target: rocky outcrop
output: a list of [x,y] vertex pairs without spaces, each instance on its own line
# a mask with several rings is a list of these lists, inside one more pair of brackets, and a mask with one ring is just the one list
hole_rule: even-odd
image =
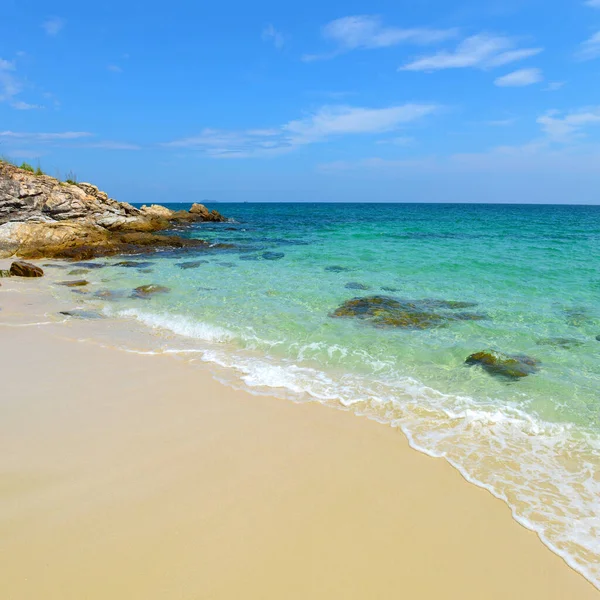
[[9,271],[9,276],[26,277],[34,277],[32,278],[42,277],[44,274],[43,269],[37,266],[27,262],[21,261],[16,261],[11,264]]
[[201,205],[194,204],[191,211],[173,211],[165,207],[155,205],[138,209],[129,204],[116,201],[90,183],[66,183],[45,175],[37,175],[4,162],[0,162],[0,258],[16,255],[27,258],[51,257],[56,258],[85,258],[123,253],[147,252],[153,248],[174,248],[205,245],[201,240],[190,240],[172,236],[157,235],[156,232],[167,229],[174,223],[191,223],[199,221],[226,221],[222,215]]
[[539,371],[539,360],[523,355],[508,355],[492,350],[488,350],[471,354],[464,362],[470,366],[478,365],[490,375],[512,380],[517,380]]

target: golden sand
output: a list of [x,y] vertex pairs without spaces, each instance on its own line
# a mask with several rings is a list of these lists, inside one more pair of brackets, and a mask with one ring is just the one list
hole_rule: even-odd
[[430,458],[411,450],[398,430],[316,404],[299,404],[231,389],[215,381],[208,370],[165,355],[141,356],[75,339],[90,336],[88,323],[21,326],[27,310],[39,316],[56,309],[34,292],[36,284],[11,281],[0,289],[0,420],[0,599],[14,600],[390,599],[600,599],[600,592],[512,519],[508,507],[485,491],[469,484],[443,460]]

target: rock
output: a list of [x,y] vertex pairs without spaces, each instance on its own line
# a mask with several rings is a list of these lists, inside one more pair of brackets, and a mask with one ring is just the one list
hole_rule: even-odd
[[71,280],[69,281],[64,281],[56,282],[56,285],[64,286],[70,288],[87,286],[90,283],[86,280]]
[[86,262],[79,262],[73,264],[78,267],[82,267],[88,269],[98,269],[103,268],[108,265],[106,265],[102,263]]
[[205,242],[155,234],[155,232],[169,228],[172,222],[225,221],[224,217],[215,211],[210,211],[201,205],[195,205],[194,212],[181,211],[183,215],[176,217],[174,212],[164,207],[153,206],[140,210],[129,204],[116,201],[90,183],[69,184],[45,175],[39,176],[4,162],[0,162],[0,259],[17,255],[24,258],[66,258],[76,260],[84,260],[96,256],[144,253],[157,248],[175,248],[207,246]]
[[99,290],[95,292],[94,296],[103,299],[101,300],[113,301],[124,297],[124,292],[116,291],[105,289]]
[[135,268],[146,268],[154,265],[155,263],[147,261],[122,261],[112,265],[116,267]]
[[86,310],[82,309],[74,309],[69,311],[60,311],[59,315],[60,314],[74,318],[83,319],[101,319],[105,317],[102,314],[95,311]]
[[566,323],[571,326],[576,327],[580,327],[584,325],[590,318],[588,311],[585,307],[580,308],[574,308],[565,310],[564,313],[566,317]]
[[572,338],[565,338],[557,337],[555,338],[546,338],[538,340],[537,343],[539,345],[548,345],[568,349],[575,347],[581,346],[584,342],[580,340]]
[[187,269],[191,269],[200,267],[203,264],[207,264],[210,262],[205,260],[201,260],[199,261],[193,261],[178,263],[174,265],[178,267],[185,270]]
[[325,267],[325,271],[338,273],[351,271],[351,269],[346,267],[334,265],[332,266]]
[[452,313],[450,316],[451,319],[463,321],[478,321],[489,320],[490,318],[489,316],[483,313],[478,313],[462,312],[460,313]]
[[203,204],[194,203],[190,209],[189,208],[189,213],[195,217],[199,218],[203,221],[218,222],[224,222],[228,220],[215,210],[209,211]]
[[167,293],[171,290],[167,287],[155,284],[149,284],[135,288],[132,294],[132,297],[145,299],[150,297],[156,294]]
[[11,264],[10,269],[10,273],[12,276],[25,277],[42,277],[44,274],[43,270],[39,267],[30,263],[23,261],[16,261]]
[[265,252],[262,254],[262,258],[266,260],[278,260],[284,258],[285,254],[280,252]]
[[11,273],[10,270],[0,270],[0,278],[2,278],[11,277]]
[[598,335],[597,335],[595,339],[600,342],[600,334]]
[[86,274],[90,272],[90,270],[85,268],[76,268],[78,269],[74,269],[68,272],[68,275],[79,275]]
[[382,286],[381,289],[382,291],[393,292],[398,292],[399,290],[398,288],[386,286]]
[[482,367],[485,371],[491,375],[513,380],[517,380],[537,372],[540,364],[538,360],[524,355],[508,355],[493,350],[489,350],[471,354],[464,362],[470,366],[477,365]]
[[345,288],[353,290],[366,290],[370,289],[370,287],[366,285],[356,282],[350,282],[345,285]]
[[421,310],[419,306],[413,303],[400,301],[386,296],[370,296],[372,297],[356,298],[345,302],[330,315],[335,318],[346,318],[351,317],[368,321],[376,327],[385,327],[405,329],[425,329],[442,326],[448,322],[448,318],[438,314]]
[[473,302],[455,301],[451,301],[435,299],[426,299],[418,301],[419,303],[431,309],[447,309],[452,310],[470,308],[477,306],[477,303]]

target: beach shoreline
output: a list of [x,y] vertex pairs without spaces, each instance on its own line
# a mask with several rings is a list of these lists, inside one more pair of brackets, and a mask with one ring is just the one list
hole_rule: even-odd
[[600,598],[600,592],[543,545],[536,535],[514,521],[507,506],[484,490],[466,482],[449,464],[412,450],[399,430],[313,403],[294,404],[268,395],[255,395],[223,385],[214,379],[215,368],[163,354],[141,355],[94,342],[105,323],[47,318],[66,308],[63,301],[42,292],[44,281],[9,279],[0,286],[0,329],[4,375],[0,425],[2,489],[0,508],[5,589],[10,600],[33,598],[333,598],[395,597],[398,593],[413,598]]

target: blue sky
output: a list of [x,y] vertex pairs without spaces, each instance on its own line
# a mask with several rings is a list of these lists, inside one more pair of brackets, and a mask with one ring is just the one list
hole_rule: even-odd
[[175,2],[53,2],[4,0],[0,28],[0,153],[18,161],[39,162],[46,172],[94,182],[117,199],[132,202],[217,201],[332,201],[600,203],[600,0],[508,0],[306,1],[301,4],[267,1]]

